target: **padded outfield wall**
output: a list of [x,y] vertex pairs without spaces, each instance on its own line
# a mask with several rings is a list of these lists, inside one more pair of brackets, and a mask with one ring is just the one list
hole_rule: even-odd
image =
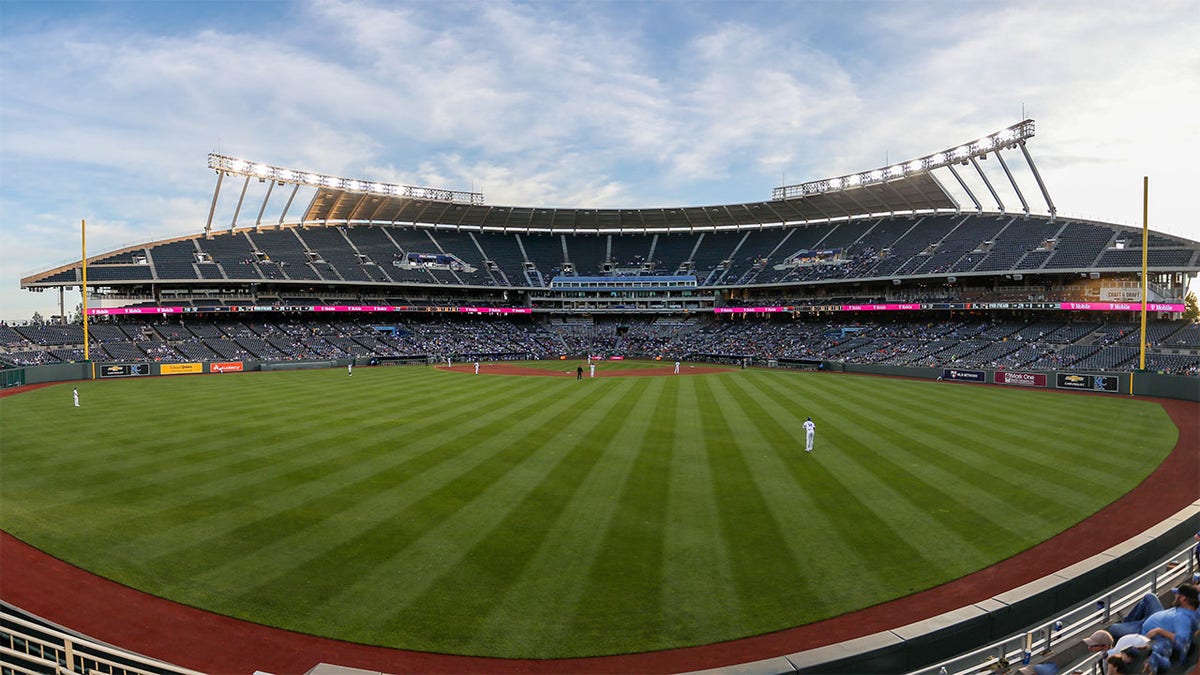
[[[1127,372],[1013,371],[990,369],[909,367],[825,361],[820,364],[823,370],[839,372],[936,380],[940,376],[946,381],[1069,391],[1086,391],[1129,396],[1131,375]],[[95,364],[96,379],[111,379],[145,376],[167,376],[185,374],[213,374],[267,370],[306,369],[345,366],[351,359],[272,362],[246,361],[226,361],[179,363],[141,363],[119,362]],[[1132,374],[1132,395],[1200,402],[1200,378],[1146,372]],[[9,369],[14,382],[20,381],[27,385],[89,379],[89,363],[70,363]],[[779,359],[780,367],[812,367],[808,361]]]

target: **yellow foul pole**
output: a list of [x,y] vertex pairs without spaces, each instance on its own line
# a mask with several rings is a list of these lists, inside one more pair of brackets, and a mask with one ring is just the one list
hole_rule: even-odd
[[89,329],[88,310],[87,281],[86,227],[86,221],[81,219],[81,241],[82,255],[81,259],[82,277],[81,294],[82,292],[82,309],[84,349],[85,362],[90,363]]
[[1142,294],[1140,340],[1140,348],[1139,369],[1144,370],[1146,366],[1146,331],[1148,287],[1148,177],[1143,178],[1143,216],[1142,251]]

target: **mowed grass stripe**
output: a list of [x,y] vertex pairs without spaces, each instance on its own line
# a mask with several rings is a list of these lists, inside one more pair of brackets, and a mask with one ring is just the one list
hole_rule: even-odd
[[[923,552],[922,558],[935,574],[950,572],[954,561],[940,561],[939,557],[954,558],[944,552],[960,548],[971,549],[979,525],[993,524],[966,495],[955,494],[942,483],[954,477],[927,475],[911,470],[894,458],[912,456],[904,447],[914,445],[911,439],[896,436],[894,426],[876,421],[882,416],[894,416],[892,408],[904,408],[909,415],[913,412],[902,397],[895,397],[884,387],[873,397],[858,399],[845,391],[841,397],[811,401],[806,407],[819,423],[815,453],[823,462],[832,459],[847,482],[847,492],[876,514],[876,526],[890,530]],[[997,529],[1005,531],[1004,525],[996,524]]]
[[[138,542],[135,536],[123,547],[137,551],[170,570],[168,576],[187,586],[199,572],[217,567],[212,561],[239,557],[248,553],[258,553],[277,539],[293,534],[296,530],[340,512],[338,507],[355,503],[362,494],[361,481],[379,481],[388,477],[387,468],[405,460],[404,454],[384,452],[368,461],[355,462],[352,457],[338,460],[348,475],[359,477],[356,483],[340,475],[324,476],[318,467],[303,467],[306,482],[277,488],[246,491],[244,484],[233,490],[229,484],[218,490],[213,502],[209,502],[208,488],[188,491],[194,520],[179,528],[162,528],[156,539]],[[321,494],[340,489],[342,500],[328,504],[328,511],[313,503],[313,490],[305,487],[307,483],[319,483]],[[273,464],[278,473],[272,480],[278,480],[293,464],[282,460]],[[297,457],[287,446],[281,445],[258,451],[285,453],[290,457]],[[177,504],[172,515],[186,519],[189,504]],[[335,456],[341,447],[336,445],[327,449],[329,456]],[[437,461],[452,461],[448,457]]]
[[700,403],[695,378],[687,378],[676,383],[676,401],[674,411],[663,410],[663,415],[654,422],[671,431],[672,457],[668,489],[667,514],[671,526],[664,534],[664,582],[661,590],[664,633],[661,640],[673,644],[706,641],[703,636],[712,633],[728,635],[746,625],[746,616],[753,611],[745,608],[733,581],[737,562],[724,543],[717,493],[713,486],[723,479],[721,475],[714,475],[702,434],[701,423],[712,413]]
[[[812,541],[799,534],[808,528],[811,515],[798,509],[793,498],[802,487],[788,468],[813,459],[810,454],[803,452],[803,441],[793,432],[766,416],[750,391],[758,391],[753,378],[729,377],[707,379],[731,419],[738,420],[741,455],[749,477],[763,496],[763,501],[781,538],[774,545],[786,548],[793,563],[789,577],[781,580],[777,603],[789,609],[781,610],[781,614],[790,614],[795,606],[801,606],[814,615],[823,615],[827,612],[829,599],[826,581],[812,572],[822,565],[827,553],[812,545]],[[802,427],[798,424],[793,428],[803,434]],[[759,423],[746,424],[751,418]]]
[[[1036,494],[1054,497],[1066,505],[1078,495],[1076,490],[1064,489],[1061,474],[1063,466],[1071,466],[1072,479],[1084,490],[1111,491],[1122,481],[1117,472],[1136,470],[1147,472],[1150,467],[1140,453],[1131,452],[1120,460],[1098,466],[1093,460],[1095,454],[1082,447],[1072,451],[1070,442],[1079,443],[1082,434],[1092,434],[1081,425],[1063,424],[1071,409],[1053,405],[1068,397],[1059,395],[1048,398],[1019,397],[1013,402],[1000,402],[1021,421],[1012,444],[997,448],[981,441],[988,436],[974,433],[960,434],[955,438],[959,447],[948,455],[950,461],[959,454],[969,456],[975,465],[1011,490],[1022,491],[1029,488]],[[924,433],[944,436],[947,425],[971,430],[980,416],[959,408],[938,407],[941,401],[931,393],[924,395],[919,391],[910,395],[911,400],[924,402],[927,410],[939,410],[938,414],[923,415],[919,420],[903,421],[910,434]],[[1034,423],[1034,411],[1050,410],[1051,414]],[[1161,423],[1164,428],[1173,428],[1163,412]],[[1044,438],[1050,442],[1033,444],[1029,440]],[[976,409],[983,407],[975,397],[971,397]],[[998,421],[1002,425],[1013,426],[1010,419]],[[1162,407],[1152,404],[1160,412]]]
[[[356,579],[373,574],[377,564],[407,547],[416,555],[432,558],[406,561],[389,568],[397,574],[405,574],[402,587],[389,588],[389,603],[392,608],[418,593],[423,579],[428,579],[446,566],[444,555],[461,555],[461,548],[498,514],[471,508],[477,495],[503,480],[531,451],[522,426],[545,410],[558,410],[569,416],[584,399],[579,392],[563,396],[561,391],[545,390],[540,398],[523,400],[521,408],[477,428],[465,428],[460,436],[445,439],[438,454],[455,461],[446,464],[439,456],[440,475],[428,471],[413,481],[414,491],[401,490],[394,480],[371,489],[366,495],[359,495],[349,517],[333,518],[341,521],[336,538],[300,543],[293,563],[279,574],[257,578],[258,583],[244,588],[234,604],[255,604],[287,593],[292,580],[298,577],[318,580],[302,591],[302,603],[307,609],[324,611],[328,600],[343,591],[347,579]],[[432,533],[455,515],[474,526],[459,532],[462,539],[452,542]],[[353,624],[363,607],[349,607],[342,623]],[[489,443],[473,443],[471,439],[488,439]],[[511,433],[511,429],[520,427],[522,433]],[[467,517],[457,515],[466,510]]]
[[[443,637],[471,654],[522,654],[531,649],[561,655],[562,642],[551,639],[554,625],[550,610],[568,627],[581,610],[608,614],[586,592],[588,573],[612,551],[602,534],[606,525],[622,519],[620,500],[591,501],[591,511],[573,510],[583,521],[571,523],[568,530],[557,527],[587,482],[593,483],[590,496],[615,495],[634,468],[636,425],[625,425],[654,383],[641,378],[613,383],[588,384],[604,391],[605,398],[579,417],[572,443],[560,448],[545,443],[540,454],[554,458],[556,465],[511,511],[505,520],[477,545],[467,560],[486,562],[486,587],[460,588],[450,579],[463,576],[460,569],[452,572],[417,603],[412,603],[398,621],[412,620],[412,612],[429,607],[455,606],[461,641],[448,634]],[[516,558],[519,569],[497,571],[491,561]],[[551,531],[572,539],[547,543]],[[599,635],[595,632],[582,634],[570,631],[573,640]],[[555,549],[553,560],[542,557],[548,545]],[[482,596],[506,599],[509,605],[490,602]],[[625,597],[606,600],[618,606],[631,598]],[[432,630],[444,634],[444,626],[435,626]],[[600,633],[613,629],[607,624]]]
[[[1002,515],[986,509],[982,503],[993,488],[989,485],[973,486],[923,460],[919,462],[920,470],[914,470],[899,459],[912,459],[916,442],[908,436],[896,436],[897,425],[879,420],[913,414],[908,398],[884,389],[875,395],[859,397],[845,394],[835,402],[830,399],[822,401],[819,408],[841,417],[842,422],[825,434],[855,466],[855,475],[875,477],[876,487],[864,492],[864,498],[872,498],[883,490],[889,491],[888,497],[879,501],[891,504],[880,516],[898,532],[903,532],[916,545],[957,559],[980,546],[977,535],[981,527],[994,528],[998,539],[1020,538],[1020,533]],[[908,527],[914,520],[922,525],[917,528]]]
[[[238,388],[230,377],[192,379],[187,399],[210,398],[220,401],[220,407],[205,406],[203,412],[179,418],[180,401],[173,394],[179,387],[170,387],[159,396],[142,398],[135,407],[139,418],[187,437],[197,435],[204,437],[203,445],[171,443],[171,435],[161,436],[135,431],[118,435],[84,434],[79,441],[86,449],[52,455],[68,459],[65,463],[49,462],[43,465],[47,482],[59,473],[79,477],[79,483],[89,485],[90,498],[103,499],[125,489],[124,480],[135,475],[140,483],[161,483],[174,474],[182,474],[187,481],[211,468],[221,469],[224,463],[237,462],[240,454],[253,454],[276,446],[262,441],[250,447],[246,438],[261,438],[265,429],[277,433],[284,442],[277,443],[282,454],[289,450],[287,443],[302,444],[313,430],[345,434],[345,427],[355,427],[354,434],[395,426],[390,416],[375,414],[377,399],[365,398],[359,389],[348,390],[351,396],[313,400],[311,391],[305,400],[286,399],[246,392],[246,387]],[[105,409],[105,397],[97,397],[91,408],[100,408],[102,417],[117,416],[113,427],[138,429],[119,418],[130,406],[117,410]],[[244,377],[272,379],[270,392],[282,373],[264,373]],[[322,415],[311,415],[310,407],[319,405]],[[55,493],[69,495],[59,484]],[[332,384],[346,386],[345,381],[334,379]],[[450,396],[446,403],[452,406],[455,400]],[[328,378],[328,371],[319,371]],[[179,384],[169,380],[165,384]]]
[[[215,586],[223,579],[240,579],[229,592],[237,596],[233,606],[263,601],[289,585],[289,579],[320,577],[324,582],[303,595],[316,607],[338,592],[339,560],[354,558],[355,577],[370,573],[370,562],[361,557],[363,550],[377,556],[377,548],[397,545],[427,526],[418,514],[432,504],[444,510],[459,508],[464,501],[461,497],[446,499],[447,494],[460,492],[474,474],[497,464],[491,449],[468,442],[470,436],[499,434],[520,425],[524,417],[554,403],[554,392],[542,392],[538,396],[510,400],[511,406],[500,407],[459,426],[460,436],[444,438],[440,445],[421,448],[415,455],[400,451],[380,457],[381,466],[365,467],[350,482],[328,481],[326,491],[307,491],[307,500],[265,517],[246,523],[222,540],[233,546],[245,540],[256,545],[244,547],[241,555],[225,555],[219,568],[209,568],[199,579]],[[266,542],[256,544],[253,538],[266,536]],[[244,579],[255,579],[255,584],[246,585]]]
[[[377,427],[347,431],[316,428],[296,436],[304,441],[290,444],[272,465],[275,471],[227,475],[207,486],[198,494],[194,491],[180,492],[188,496],[170,500],[170,510],[144,514],[146,520],[186,520],[189,514],[206,514],[203,518],[178,523],[180,528],[194,530],[191,537],[178,537],[178,530],[171,533],[177,543],[161,540],[165,533],[155,532],[131,540],[129,545],[150,547],[162,558],[179,555],[178,545],[202,548],[210,538],[232,535],[220,529],[227,523],[245,522],[243,534],[261,547],[286,534],[288,528],[268,526],[264,521],[272,517],[286,519],[301,512],[319,513],[323,507],[336,514],[340,506],[355,502],[369,484],[389,485],[392,479],[401,480],[403,472],[416,470],[414,449],[395,442],[394,420]],[[418,416],[419,421],[404,426],[411,436],[441,425],[463,425],[451,407]],[[439,463],[453,462],[455,455],[450,451],[425,453],[424,458]],[[241,496],[240,501],[229,509],[220,509],[223,494]],[[445,402],[451,406],[471,401],[461,396]],[[513,408],[520,402],[528,403],[523,395],[511,400]],[[501,417],[509,409],[501,407],[490,412]],[[465,426],[482,425],[485,418],[476,418]],[[334,501],[328,504],[318,503],[325,495]],[[535,388],[531,386],[523,393],[533,393]],[[234,540],[244,538],[233,533]]]
[[[620,426],[614,422],[627,416],[632,403],[609,395],[610,387],[582,386],[572,380],[566,390],[575,392],[544,408],[542,420],[529,419],[535,426],[522,438],[515,438],[496,455],[507,459],[509,476],[490,476],[463,495],[464,505],[452,513],[445,513],[406,545],[402,545],[352,592],[343,594],[329,607],[348,619],[346,627],[364,640],[373,641],[396,635],[414,636],[443,650],[450,647],[472,654],[475,636],[497,597],[511,585],[534,556],[545,533],[578,484],[586,477],[601,454],[597,451]],[[355,617],[355,594],[379,591],[391,576],[393,610],[382,614]]]
[[[658,401],[645,401],[637,419],[616,420],[627,425],[625,454],[628,458],[611,486],[613,505],[611,517],[594,533],[600,540],[597,555],[584,570],[585,576],[578,579],[582,589],[578,603],[563,629],[569,634],[589,635],[598,653],[609,652],[631,642],[657,644],[663,631],[661,587],[664,571],[664,537],[668,528],[667,505],[672,446],[662,427],[673,415],[679,382],[672,380],[658,385]],[[611,616],[626,615],[639,619],[614,626]],[[639,443],[643,438],[664,443]],[[670,394],[662,394],[664,387]]]
[[[542,538],[535,556],[487,613],[487,618],[479,627],[471,643],[478,652],[493,644],[496,653],[560,652],[563,645],[580,638],[575,629],[578,614],[600,615],[601,609],[588,594],[589,582],[600,557],[606,554],[614,525],[620,523],[616,512],[626,507],[627,498],[617,498],[623,486],[636,478],[635,465],[647,451],[652,455],[672,452],[673,418],[678,388],[664,378],[638,379],[636,388],[629,380],[611,385],[609,396],[619,396],[625,401],[606,416],[600,427],[606,429],[604,445],[593,448],[599,459],[558,512],[546,514],[554,520]],[[538,489],[555,490],[554,485],[546,483]],[[601,594],[607,596],[611,589],[600,589]],[[634,414],[654,410],[652,415]]]
[[[226,458],[223,466],[212,466],[209,461],[197,464],[198,472],[188,472],[171,481],[165,481],[163,476],[131,474],[123,477],[117,486],[134,484],[119,491],[120,503],[127,506],[111,514],[112,525],[121,525],[117,531],[102,526],[97,530],[120,533],[113,552],[127,547],[140,556],[151,550],[161,557],[177,556],[180,544],[202,550],[212,538],[222,535],[221,528],[247,520],[259,519],[276,510],[278,501],[305,499],[304,484],[317,481],[332,486],[344,484],[335,473],[335,468],[353,474],[371,476],[379,471],[378,462],[367,461],[363,454],[377,454],[377,450],[349,451],[334,438],[326,438],[328,429],[321,430],[320,417],[312,417],[313,434],[319,437],[314,440],[305,426],[289,426],[294,437],[306,441],[266,445],[247,444],[222,454],[221,447],[207,449],[213,456]],[[90,503],[73,504],[75,510],[90,508]],[[363,434],[355,433],[355,441],[361,443]],[[260,535],[255,541],[260,545],[265,543]],[[272,528],[269,533],[288,531]],[[162,527],[164,522],[178,527]]]
[[[126,583],[191,604],[297,630],[407,648],[534,658],[625,652],[710,642],[796,625],[888,599],[970,572],[974,543],[1025,548],[1120,496],[1165,457],[1177,435],[1160,406],[1132,399],[815,373],[752,370],[693,377],[587,379],[474,376],[463,367],[452,372],[420,367],[309,371],[79,383],[84,408],[70,406],[70,384],[4,400],[3,527],[31,543]],[[799,424],[810,413],[818,422],[817,451],[803,456]],[[467,596],[471,603],[446,634],[436,618]],[[379,622],[423,607],[425,625]],[[972,541],[942,522],[957,518],[974,522]],[[618,574],[620,547],[645,555],[623,564],[636,574]],[[975,495],[948,515],[930,509]],[[971,506],[1003,519],[1010,529],[998,529]],[[817,603],[806,599],[816,581],[824,592]],[[940,529],[943,541],[931,544],[925,533]]]
[[[831,584],[848,587],[874,573],[869,558],[850,544],[862,524],[845,520],[843,509],[855,507],[843,503],[833,504],[821,498],[829,489],[828,472],[821,466],[829,452],[814,455],[804,452],[803,416],[768,383],[771,377],[758,373],[750,377],[730,378],[724,382],[742,410],[744,418],[756,420],[751,430],[772,441],[753,461],[761,483],[772,485],[772,503],[786,531],[782,544],[788,546],[799,563],[798,579],[786,588],[792,602],[805,607],[806,613],[816,618],[831,615],[829,588]],[[850,592],[861,594],[859,589]]]
[[[786,596],[786,586],[800,583],[796,573],[801,563],[783,543],[786,534],[770,509],[768,500],[755,480],[744,456],[753,450],[742,442],[740,425],[732,424],[727,417],[734,403],[724,392],[718,391],[714,378],[696,378],[697,397],[705,414],[701,421],[706,459],[715,480],[712,486],[715,496],[722,545],[733,564],[733,581],[744,606],[754,606],[758,624],[777,625],[779,618],[793,610]],[[770,579],[773,583],[763,584],[762,579]]]
[[[853,419],[814,404],[816,379],[782,378],[773,374],[760,382],[764,391],[776,394],[778,400],[797,400],[796,394],[803,393],[805,403],[797,406],[801,414],[822,420],[818,427],[813,454],[805,453],[806,463],[791,465],[795,479],[805,485],[807,497],[824,516],[837,525],[837,541],[852,552],[845,562],[857,569],[868,568],[872,578],[885,577],[905,580],[902,594],[915,590],[923,580],[953,573],[930,547],[932,543],[897,524],[897,518],[909,518],[911,523],[919,524],[914,530],[940,529],[925,513],[906,503],[908,486],[885,480],[862,468],[853,455],[854,444],[839,430],[853,423]],[[856,601],[863,601],[871,594],[878,603],[878,590],[868,590],[854,583],[844,590]],[[818,541],[813,546],[824,546],[824,541]],[[829,587],[827,578],[818,580]]]

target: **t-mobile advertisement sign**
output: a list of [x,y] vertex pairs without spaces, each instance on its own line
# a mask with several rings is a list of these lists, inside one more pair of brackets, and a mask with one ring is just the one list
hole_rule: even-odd
[[971,370],[943,369],[942,374],[942,379],[947,380],[977,382],[986,382],[985,371]]
[[1024,386],[1039,387],[1045,387],[1047,383],[1047,375],[1039,373],[1027,373],[1007,371],[994,371],[994,383],[998,384]]

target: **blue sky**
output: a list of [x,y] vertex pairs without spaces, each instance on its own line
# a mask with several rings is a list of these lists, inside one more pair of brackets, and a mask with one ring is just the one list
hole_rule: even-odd
[[[539,2],[151,2],[0,2],[0,318],[12,320],[57,313],[57,294],[20,291],[20,276],[79,258],[79,220],[88,219],[89,253],[203,230],[215,180],[205,161],[210,151],[293,168],[395,183],[481,191],[491,204],[610,207],[706,205],[768,199],[772,187],[864,170],[942,150],[1032,117],[1038,124],[1030,149],[1061,214],[1140,226],[1142,176],[1151,176],[1151,229],[1200,240],[1200,221],[1190,206],[1200,139],[1200,2]],[[1035,210],[1045,210],[1034,186],[1022,185]]]

